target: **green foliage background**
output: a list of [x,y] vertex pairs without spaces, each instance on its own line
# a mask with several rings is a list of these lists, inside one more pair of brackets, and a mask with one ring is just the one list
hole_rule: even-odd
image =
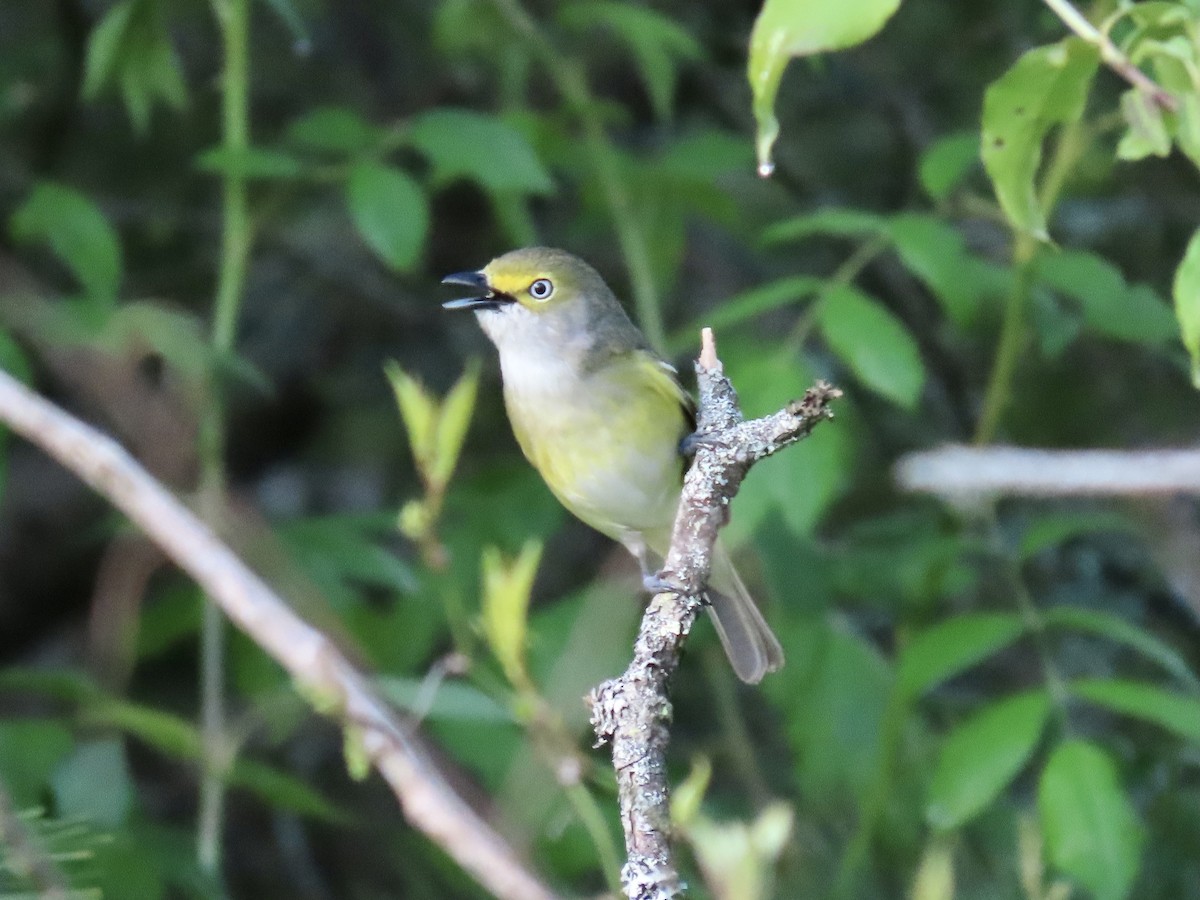
[[[1200,10],[1194,2],[1099,3],[1082,11],[1175,100],[1168,106],[1121,80],[1052,11],[1065,3],[795,2],[717,3],[314,0],[5,0],[0,26],[0,366],[116,434],[156,476],[220,520],[222,533],[303,613],[380,676],[380,690],[421,720],[460,785],[546,878],[572,896],[611,890],[620,858],[612,775],[591,742],[581,695],[623,666],[639,610],[635,574],[621,552],[564,514],[519,455],[504,419],[494,357],[470,319],[442,312],[438,280],[520,244],[549,243],[580,253],[603,272],[655,343],[685,367],[703,323],[716,327],[722,357],[750,415],[774,410],[822,376],[846,389],[835,423],[754,471],[735,504],[728,536],[790,659],[757,690],[736,685],[705,625],[694,637],[675,687],[674,762],[682,859],[696,896],[720,898],[1176,898],[1200,896],[1200,552],[1195,501],[997,501],[957,507],[897,493],[889,472],[901,454],[947,442],[1125,448],[1195,443],[1200,342]],[[381,781],[351,779],[342,741],[252,643],[205,616],[203,599],[95,497],[25,444],[4,444],[0,541],[0,820],[22,822],[27,842],[0,828],[0,898],[44,887],[39,856],[85,897],[477,898],[481,892],[404,819]],[[215,734],[226,762],[201,763]]]

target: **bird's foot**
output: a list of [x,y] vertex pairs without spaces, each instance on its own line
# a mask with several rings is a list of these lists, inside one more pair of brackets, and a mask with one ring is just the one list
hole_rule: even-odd
[[670,593],[682,596],[688,596],[691,592],[684,586],[668,579],[661,573],[643,573],[643,586],[652,596],[663,593]]
[[719,447],[723,445],[722,441],[714,435],[697,432],[692,432],[683,438],[680,443],[679,448],[681,455],[688,459],[692,458],[701,447]]

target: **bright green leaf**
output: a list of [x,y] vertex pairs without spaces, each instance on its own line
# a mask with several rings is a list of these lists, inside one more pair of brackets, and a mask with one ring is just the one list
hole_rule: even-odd
[[928,691],[1009,645],[1022,634],[1024,627],[1019,617],[1013,614],[970,613],[957,616],[939,623],[918,634],[903,647],[898,666],[898,677],[901,688],[910,697],[916,697]]
[[56,769],[52,781],[58,815],[65,818],[81,818],[98,824],[115,828],[125,821],[133,801],[134,787],[123,742],[115,737],[81,742],[69,757]]
[[861,43],[876,34],[899,7],[900,0],[766,0],[752,30],[748,63],[748,76],[753,95],[753,110],[757,125],[756,147],[760,174],[769,175],[773,169],[772,149],[779,132],[779,124],[774,112],[775,99],[783,73],[790,59],[848,47]]
[[0,721],[0,780],[19,809],[44,804],[43,792],[59,762],[71,752],[73,743],[71,734],[62,724],[50,719],[15,718],[7,721]]
[[887,226],[897,254],[908,269],[927,286],[951,320],[960,327],[967,327],[974,321],[988,300],[1008,293],[1011,276],[1007,270],[969,252],[960,231],[948,223],[927,214],[910,212],[896,215]]
[[1132,624],[1117,615],[1104,611],[1058,606],[1045,611],[1042,615],[1047,626],[1073,629],[1101,636],[1130,648],[1156,663],[1178,680],[1194,691],[1200,691],[1200,680],[1180,653],[1170,646],[1147,631]]
[[27,200],[13,215],[10,221],[10,231],[18,242],[45,242],[67,266],[82,285],[91,300],[106,307],[115,302],[122,274],[121,247],[116,233],[95,204],[85,196],[71,188],[53,182],[43,182],[37,186]]
[[1145,91],[1132,87],[1122,95],[1120,105],[1127,127],[1118,144],[1117,157],[1127,160],[1138,160],[1149,156],[1166,157],[1171,148],[1171,138],[1163,118],[1163,111]]
[[1174,338],[1177,332],[1175,321],[1167,304],[1145,285],[1130,286],[1116,267],[1100,257],[1083,251],[1059,251],[1040,254],[1037,263],[1038,277],[1057,291],[1077,301],[1085,322],[1094,332],[1116,339],[1155,346],[1164,344]]
[[187,93],[180,62],[169,37],[162,4],[153,0],[125,0],[111,8],[93,31],[89,40],[84,70],[83,96],[88,99],[95,99],[111,84],[121,90],[130,117],[138,131],[146,131],[154,102],[161,100],[171,108],[180,109],[186,105]]
[[1045,216],[1037,196],[1035,181],[1042,155],[1042,144],[1051,128],[1059,124],[1074,122],[1082,115],[1091,81],[1098,65],[1098,54],[1092,46],[1077,38],[1069,38],[1061,42],[1028,50],[1003,76],[989,87],[984,98],[982,130],[982,155],[985,168],[992,181],[1001,206],[1012,225],[1041,239],[1048,239]]
[[548,194],[553,192],[553,182],[534,150],[519,131],[496,117],[462,109],[440,108],[423,113],[414,120],[406,139],[432,163],[434,183],[444,184],[459,178],[474,180],[487,190],[500,194]]
[[978,133],[972,132],[955,132],[941,137],[924,150],[919,161],[918,172],[920,181],[927,194],[934,200],[939,202],[945,200],[975,165],[980,162],[980,138]]
[[909,895],[910,900],[954,900],[955,892],[954,850],[953,841],[944,835],[934,835],[925,849],[913,880]]
[[433,458],[429,473],[431,484],[443,489],[448,483],[456,465],[469,427],[475,404],[480,367],[478,360],[474,360],[445,397],[437,420]]
[[482,557],[482,582],[483,598],[482,621],[485,638],[513,686],[524,687],[528,681],[525,652],[528,626],[528,609],[534,580],[541,555],[542,546],[540,542],[530,540],[524,545],[520,554],[515,560],[507,561],[495,547],[485,548]]
[[1181,330],[1183,343],[1191,358],[1193,385],[1200,390],[1200,229],[1197,229],[1190,240],[1183,259],[1175,273],[1173,291],[1175,314]]
[[[798,535],[811,533],[834,500],[847,488],[858,448],[846,428],[843,407],[839,405],[839,427],[816,429],[810,437],[778,454],[761,461],[747,477],[733,503],[731,520],[725,532],[732,544],[745,541],[777,510],[790,530]],[[721,339],[720,346],[725,369],[735,381],[749,415],[764,414],[801,395],[816,377],[792,351],[764,353],[760,341],[740,340],[736,335]]]
[[1049,698],[1042,690],[1010,697],[990,703],[952,731],[944,741],[929,789],[925,817],[934,828],[949,830],[963,825],[991,804],[1025,766],[1040,740],[1049,708]]
[[925,380],[925,371],[918,346],[903,324],[880,304],[851,286],[839,284],[827,292],[820,305],[819,323],[826,340],[833,351],[844,361],[863,384],[880,394],[908,409],[913,409],[919,399]]
[[261,147],[250,147],[239,149],[217,146],[200,153],[196,161],[196,167],[202,171],[251,179],[267,180],[294,179],[304,174],[304,164],[292,156],[280,151]]
[[720,335],[727,329],[738,325],[779,308],[793,304],[817,294],[825,283],[821,279],[811,276],[800,275],[786,277],[747,289],[733,296],[672,336],[668,343],[672,352],[682,353],[694,350],[697,345],[701,328],[707,326]]
[[561,8],[559,18],[564,26],[582,31],[594,27],[611,30],[628,46],[651,101],[656,116],[661,120],[669,120],[678,76],[679,62],[700,59],[701,48],[698,42],[672,19],[653,9],[612,0],[588,0],[569,4]]
[[695,756],[692,761],[690,772],[684,780],[673,787],[670,800],[671,822],[677,828],[686,828],[696,820],[699,815],[712,778],[712,763],[706,756]]
[[384,368],[393,389],[405,428],[416,466],[424,477],[428,477],[436,455],[440,412],[437,399],[418,381],[406,373],[395,361],[389,361]]
[[380,259],[392,268],[402,270],[412,267],[419,258],[429,225],[429,215],[425,196],[419,185],[406,173],[396,168],[371,162],[362,162],[352,168],[347,185],[346,200],[351,217],[363,238]]
[[762,235],[763,243],[769,245],[800,240],[816,235],[851,238],[869,237],[886,233],[888,225],[887,219],[879,214],[859,209],[836,207],[825,207],[777,223],[767,228]]
[[1114,679],[1084,679],[1071,684],[1071,693],[1113,711],[1154,723],[1193,743],[1200,744],[1200,698],[1166,690],[1153,684],[1137,681]]
[[371,150],[383,140],[384,131],[363,118],[354,110],[346,107],[321,106],[313,109],[291,123],[287,131],[288,141],[319,151],[342,155],[355,155]]
[[1042,774],[1038,802],[1049,863],[1091,891],[1096,900],[1124,900],[1128,897],[1139,868],[1144,832],[1136,814],[1120,783],[1116,767],[1102,749],[1082,740],[1070,740],[1061,744],[1052,754]]

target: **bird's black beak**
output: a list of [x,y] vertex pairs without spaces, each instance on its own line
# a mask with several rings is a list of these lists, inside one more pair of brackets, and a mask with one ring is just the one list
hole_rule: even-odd
[[466,287],[474,292],[474,296],[443,302],[443,308],[453,310],[462,309],[486,310],[499,308],[506,303],[512,302],[512,298],[494,291],[490,286],[484,272],[464,272],[448,275],[442,279],[442,284]]

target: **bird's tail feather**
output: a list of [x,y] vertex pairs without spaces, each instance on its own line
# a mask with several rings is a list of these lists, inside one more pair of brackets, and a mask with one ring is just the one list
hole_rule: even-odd
[[779,669],[784,664],[784,654],[779,642],[752,599],[719,541],[714,548],[709,584],[706,593],[712,618],[722,645],[736,674],[742,681],[752,684],[758,683],[766,673]]

